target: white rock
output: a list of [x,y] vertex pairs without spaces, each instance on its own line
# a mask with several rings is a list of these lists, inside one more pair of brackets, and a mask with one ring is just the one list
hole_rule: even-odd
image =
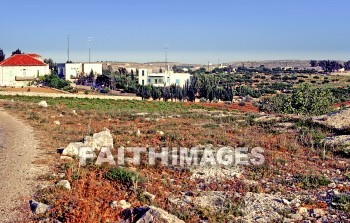
[[41,101],[37,104],[41,107],[45,107],[44,108],[48,107],[48,105],[46,101],[43,100]]
[[303,207],[299,207],[296,213],[299,214],[304,217],[309,217],[309,213],[307,209],[308,208]]
[[150,207],[145,207],[146,211],[138,221],[135,222],[138,223],[150,223],[154,222],[171,223],[186,223],[175,216],[162,209],[152,206],[148,206]]
[[157,132],[160,136],[164,136],[162,135],[166,134],[162,131],[157,131]]
[[97,133],[94,133],[92,139],[93,139],[93,143],[96,144],[97,148],[95,149],[100,150],[101,148],[102,147],[106,147],[112,149],[113,147],[113,138],[110,132],[110,130],[106,129],[105,130]]
[[59,158],[63,161],[68,162],[74,162],[74,159],[72,157],[68,156],[62,156]]
[[139,137],[141,134],[140,130],[138,128],[136,135],[137,136]]
[[131,207],[131,204],[125,201],[126,200],[121,200],[119,201],[115,201],[111,202],[110,207],[114,209],[120,208],[124,210],[125,209],[127,209]]
[[49,210],[50,210],[51,207],[49,205],[41,203],[42,202],[38,202],[34,200],[31,200],[29,201],[30,207],[33,213],[38,215],[40,214],[44,214]]
[[57,120],[55,121],[54,122],[55,125],[60,125],[60,121]]
[[312,216],[317,218],[320,217],[324,216],[325,214],[324,210],[320,209],[316,208],[318,209],[313,209],[313,213]]
[[286,205],[290,205],[290,202],[286,199],[282,199],[282,202]]
[[69,181],[67,180],[63,180],[59,181],[57,184],[56,182],[56,187],[59,187],[64,189],[71,190],[71,186]]
[[333,188],[333,189],[337,187],[336,183],[332,182],[333,183],[328,184],[328,187]]
[[79,154],[79,149],[85,145],[81,142],[71,142],[73,143],[68,144],[66,148],[63,150],[62,155],[65,156],[69,156],[71,157],[80,155]]
[[302,216],[299,214],[290,214],[287,216],[294,220],[299,221],[303,220],[303,216]]
[[144,196],[151,200],[151,201],[155,199],[155,195],[152,194],[146,191],[142,193]]

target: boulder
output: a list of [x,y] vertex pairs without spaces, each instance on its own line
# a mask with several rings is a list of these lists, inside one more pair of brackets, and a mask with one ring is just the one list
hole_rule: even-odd
[[62,188],[67,190],[71,190],[71,186],[69,181],[67,180],[63,180],[59,181],[57,184],[56,182],[56,187]]
[[88,137],[86,143],[89,144],[89,143],[96,147],[95,149],[99,150],[98,151],[102,148],[101,147],[113,148],[113,138],[110,132],[110,130],[106,129],[105,130],[100,132],[96,133],[93,134],[92,139]]
[[150,207],[143,207],[142,206],[141,211],[145,213],[141,216],[142,217],[135,222],[138,223],[151,223],[155,222],[160,223],[186,223],[182,220],[162,209],[152,206],[148,206]]
[[43,214],[44,214],[49,210],[52,208],[48,205],[40,202],[38,202],[34,200],[31,200],[29,201],[30,207],[33,213],[38,215]]
[[57,120],[55,121],[54,122],[55,125],[60,125],[60,121]]
[[38,105],[38,106],[46,108],[47,106],[48,108],[48,105],[46,101],[43,100],[39,102]]
[[81,142],[73,142],[69,144],[68,145],[63,151],[62,154],[64,156],[68,156],[72,157],[75,156],[79,156],[79,151],[80,147],[82,147],[85,145]]

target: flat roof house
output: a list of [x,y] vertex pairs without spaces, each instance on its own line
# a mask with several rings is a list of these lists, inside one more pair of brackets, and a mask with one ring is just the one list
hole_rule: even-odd
[[138,77],[138,81],[140,85],[152,85],[158,87],[162,87],[166,86],[175,85],[182,87],[186,84],[186,82],[191,80],[191,74],[189,73],[175,73],[171,70],[167,71],[164,72],[166,73],[148,73],[147,69],[139,69]]
[[12,86],[17,87],[28,86],[29,83],[39,76],[42,76],[50,73],[49,65],[43,62],[42,57],[37,54],[15,54],[0,63],[0,86]]

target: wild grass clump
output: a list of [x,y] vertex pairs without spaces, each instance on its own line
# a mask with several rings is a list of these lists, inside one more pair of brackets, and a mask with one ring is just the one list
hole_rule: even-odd
[[120,167],[112,167],[105,173],[105,177],[110,180],[116,181],[116,182],[125,184],[129,186],[133,185],[141,181],[141,178],[137,172],[130,171],[124,168]]
[[296,178],[297,183],[304,189],[313,189],[317,188],[321,186],[326,186],[332,182],[332,181],[325,177],[326,176],[308,175],[297,175]]

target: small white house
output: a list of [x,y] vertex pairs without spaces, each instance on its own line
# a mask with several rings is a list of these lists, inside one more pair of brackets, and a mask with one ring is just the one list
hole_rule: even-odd
[[155,86],[160,87],[175,85],[182,87],[186,84],[187,81],[190,81],[191,75],[192,74],[186,73],[175,73],[172,71],[165,71],[165,73],[149,73],[148,74],[147,69],[139,69],[138,80],[139,84],[142,85],[151,85]]
[[36,78],[50,73],[49,65],[44,63],[41,56],[36,54],[15,54],[0,63],[0,86],[12,86],[17,87],[28,86],[28,84]]
[[103,74],[102,73],[102,64],[100,63],[66,63],[64,64],[57,64],[58,71],[58,75],[65,78],[66,80],[73,81],[78,78],[80,74],[87,75],[89,75],[92,71],[95,76]]

